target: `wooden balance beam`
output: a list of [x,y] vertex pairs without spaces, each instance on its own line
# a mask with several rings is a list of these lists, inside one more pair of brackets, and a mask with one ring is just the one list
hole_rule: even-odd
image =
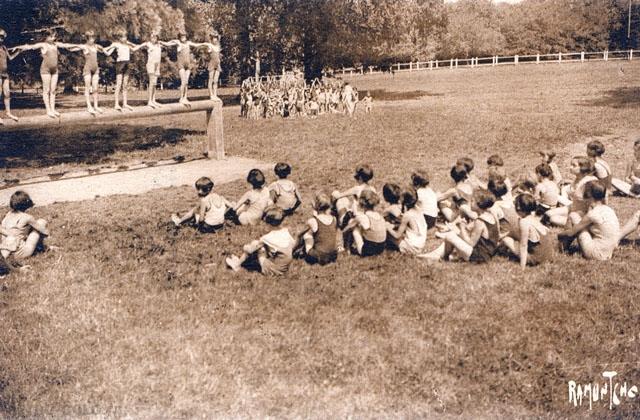
[[222,101],[218,98],[217,100],[192,101],[190,107],[177,103],[162,104],[162,107],[155,109],[145,106],[134,107],[132,111],[125,110],[117,111],[112,108],[103,108],[105,112],[92,115],[87,110],[62,113],[59,118],[52,118],[46,115],[36,115],[21,117],[17,122],[7,118],[3,119],[4,125],[0,125],[0,132],[6,132],[39,129],[62,126],[110,122],[132,119],[157,117],[158,116],[206,111],[206,124],[207,140],[205,150],[206,155],[210,158],[215,154],[216,159],[220,160],[225,158],[223,130]]

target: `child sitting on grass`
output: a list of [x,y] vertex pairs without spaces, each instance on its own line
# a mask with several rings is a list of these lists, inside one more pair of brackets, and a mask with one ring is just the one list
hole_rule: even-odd
[[488,169],[488,179],[500,179],[504,182],[507,187],[507,193],[504,198],[506,200],[514,201],[511,193],[513,186],[511,181],[508,177],[504,168],[504,161],[499,155],[495,154],[488,157],[487,161]]
[[441,260],[448,261],[453,253],[466,261],[477,263],[485,263],[491,260],[495,254],[500,240],[499,222],[489,210],[494,205],[495,201],[494,195],[485,190],[479,189],[474,194],[474,202],[477,207],[478,217],[467,226],[460,229],[460,234],[453,232],[447,232],[444,236],[444,245],[429,253],[420,255],[421,258],[425,258],[429,261],[436,261]]
[[519,258],[520,265],[523,269],[528,265],[533,266],[552,260],[556,246],[556,237],[547,227],[543,225],[539,217],[536,213],[538,205],[534,197],[530,194],[522,194],[516,197],[515,206],[518,213],[521,218],[519,218],[517,240],[510,236],[503,239],[502,241],[513,254]]
[[1,222],[1,231],[2,239],[0,243],[0,252],[3,258],[13,257],[17,260],[21,260],[30,257],[38,250],[44,250],[44,238],[49,235],[46,221],[42,219],[36,219],[32,216],[26,213],[34,204],[28,194],[22,191],[16,191],[10,198],[10,210]]
[[266,209],[271,203],[270,193],[269,189],[264,187],[265,181],[265,177],[262,171],[258,169],[251,169],[247,177],[247,181],[253,188],[247,192],[239,199],[234,208],[235,216],[234,220],[237,224],[244,225],[257,225],[263,217]]
[[611,189],[612,173],[610,166],[602,157],[605,152],[605,148],[601,141],[596,140],[588,143],[587,148],[587,156],[594,159],[595,176],[601,181],[603,182],[608,192]]
[[620,239],[620,228],[619,221],[614,210],[605,204],[606,196],[606,185],[601,181],[589,181],[584,188],[584,198],[589,207],[588,212],[579,220],[575,213],[570,214],[573,227],[560,233],[559,238],[564,242],[565,250],[573,239],[577,238],[582,253],[585,258],[602,261],[610,259]]
[[392,183],[386,183],[383,187],[383,196],[386,206],[382,213],[385,221],[395,227],[399,226],[401,222],[403,209],[400,202],[402,191],[399,185]]
[[[287,272],[292,260],[292,255],[295,241],[286,227],[280,227],[264,235],[259,239],[251,242],[243,247],[243,254],[239,257],[232,255],[225,260],[228,267],[237,273],[243,265],[249,269],[254,268],[259,268],[260,272],[265,275],[282,275]],[[284,219],[284,214],[283,210],[277,207],[272,207],[265,213],[265,222],[274,227],[279,227]]]
[[552,179],[555,183],[559,185],[563,182],[563,178],[558,166],[557,163],[553,162],[554,158],[556,157],[556,153],[552,151],[548,150],[544,150],[539,152],[543,163],[548,164],[552,171]]
[[387,224],[387,232],[393,242],[398,243],[397,248],[401,253],[414,255],[421,254],[426,243],[428,226],[421,208],[417,208],[418,198],[417,193],[413,190],[407,190],[402,195],[402,201],[405,211],[402,216],[402,220],[400,224],[396,229],[392,224]]
[[481,188],[485,188],[486,186],[473,172],[475,165],[473,159],[467,157],[463,157],[456,160],[456,165],[460,165],[464,167],[467,173],[467,178],[468,182],[474,190]]
[[569,219],[572,214],[571,221],[579,220],[588,210],[588,202],[584,198],[584,188],[590,182],[598,179],[594,176],[595,170],[593,159],[582,156],[577,156],[572,159],[570,168],[571,172],[575,177],[574,181],[563,189],[562,194],[559,199],[563,203],[568,203],[568,205],[551,209],[546,212],[547,216],[552,223],[557,226],[565,226],[570,219]]
[[355,173],[354,178],[357,182],[357,185],[343,192],[335,191],[332,193],[332,197],[335,201],[335,206],[338,218],[339,227],[342,229],[347,225],[350,219],[354,216],[357,211],[357,207],[358,199],[364,191],[370,191],[376,193],[375,188],[369,185],[370,180],[374,177],[373,171],[369,165],[364,164],[357,167]]
[[351,232],[353,240],[352,251],[358,255],[365,257],[379,255],[384,251],[387,237],[387,232],[385,220],[381,214],[375,211],[375,207],[379,204],[379,198],[376,193],[370,190],[364,190],[360,195],[358,203],[361,211],[357,212],[345,229],[345,234]]
[[304,258],[308,264],[314,264],[325,265],[336,261],[337,257],[338,235],[337,224],[337,220],[331,213],[332,205],[330,197],[325,192],[320,192],[316,194],[313,205],[314,210],[313,217],[307,220],[307,228],[301,236],[300,253],[296,257]]
[[451,168],[450,175],[456,185],[438,196],[438,200],[440,211],[446,221],[451,223],[456,221],[460,215],[472,220],[476,218],[477,214],[471,209],[470,204],[472,200],[474,189],[468,178],[468,173],[466,167],[461,164],[457,164]]
[[171,219],[175,225],[179,227],[183,224],[188,222],[202,233],[214,233],[224,227],[225,215],[229,209],[233,209],[234,205],[223,197],[212,192],[214,187],[213,181],[207,177],[201,177],[196,181],[195,186],[197,193],[200,198],[199,203],[181,217],[177,214],[172,214]]
[[279,163],[275,165],[274,172],[279,179],[268,186],[270,197],[275,206],[282,208],[286,216],[293,214],[300,205],[301,203],[301,199],[295,184],[286,178],[290,175],[292,169],[290,165],[286,163]]
[[553,225],[561,225],[563,218],[552,218],[553,214],[548,212],[552,209],[557,208],[560,201],[560,190],[557,183],[552,180],[553,174],[551,167],[545,163],[540,163],[535,169],[536,176],[538,181],[534,190],[533,195],[538,205],[537,213],[542,216],[545,223]]
[[411,180],[414,188],[415,188],[418,200],[416,207],[421,211],[429,229],[434,228],[438,214],[438,196],[429,186],[430,182],[428,174],[425,171],[419,170],[412,173]]

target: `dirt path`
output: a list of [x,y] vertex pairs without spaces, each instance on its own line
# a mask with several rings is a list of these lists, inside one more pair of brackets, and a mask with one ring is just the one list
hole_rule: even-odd
[[34,184],[18,186],[0,190],[0,205],[7,205],[12,194],[17,190],[24,190],[29,194],[36,205],[42,206],[58,202],[78,201],[91,200],[97,197],[124,194],[138,195],[159,188],[173,187],[191,185],[201,176],[208,176],[217,184],[221,184],[244,178],[249,170],[253,168],[268,170],[272,169],[272,164],[261,162],[255,160],[237,157],[231,157],[222,161],[202,159],[180,164],[146,168],[135,170],[109,173],[80,178],[65,179]]

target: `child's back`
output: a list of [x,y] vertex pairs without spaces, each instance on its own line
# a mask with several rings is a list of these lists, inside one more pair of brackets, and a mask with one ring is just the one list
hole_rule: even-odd
[[292,257],[293,249],[295,245],[295,241],[287,228],[281,228],[270,232],[260,238],[260,242],[264,244],[266,252],[266,260],[260,261],[262,273],[268,275],[279,275],[283,274],[287,271],[292,261]]
[[286,211],[293,209],[296,205],[298,200],[296,194],[296,187],[295,183],[287,179],[278,179],[269,186],[269,190],[275,197],[274,204]]
[[211,193],[206,196],[201,198],[201,207],[205,209],[204,223],[210,226],[218,226],[224,224],[227,207],[226,200],[222,197],[215,193]]

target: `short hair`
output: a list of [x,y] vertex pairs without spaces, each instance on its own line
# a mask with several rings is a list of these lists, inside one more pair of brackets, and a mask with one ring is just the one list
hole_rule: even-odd
[[508,188],[506,184],[503,179],[497,178],[491,178],[488,182],[488,189],[497,199],[503,196],[508,193]]
[[468,172],[466,168],[463,164],[456,164],[451,168],[450,175],[454,182],[458,183],[466,179],[468,175]]
[[91,30],[87,30],[84,34],[85,37],[88,38],[95,38],[96,34],[95,35],[95,31]]
[[640,138],[639,138],[635,140],[634,143],[634,147],[636,147],[640,146]]
[[410,209],[415,207],[417,203],[418,199],[416,191],[413,189],[408,189],[402,193],[402,201],[403,205],[406,209]]
[[332,206],[332,201],[330,197],[324,191],[320,191],[316,193],[313,204],[316,211],[325,211],[331,208]]
[[490,156],[489,156],[487,160],[487,164],[490,166],[504,166],[504,162],[502,158],[499,155],[495,154]]
[[374,175],[373,172],[372,168],[368,165],[366,164],[362,164],[364,165],[359,165],[356,169],[354,177],[357,180],[359,180],[366,183],[367,182],[372,179]]
[[515,207],[518,212],[529,214],[537,210],[537,203],[535,199],[530,193],[524,193],[517,196],[515,200]]
[[413,186],[417,188],[422,188],[428,186],[430,182],[429,177],[426,171],[421,170],[417,170],[412,173],[411,178]]
[[247,182],[252,185],[253,188],[256,189],[260,188],[264,185],[265,181],[265,177],[262,171],[254,168],[249,171],[247,178]]
[[594,180],[587,183],[585,186],[583,197],[585,199],[592,199],[597,201],[601,201],[605,199],[606,195],[606,188],[605,184],[598,180]]
[[460,165],[464,166],[468,174],[469,173],[475,168],[474,162],[471,158],[467,157],[461,157],[463,158],[459,158],[456,162],[456,165]]
[[488,191],[484,189],[479,189],[474,192],[473,198],[477,205],[480,209],[484,210],[489,208],[495,204],[495,198],[493,194]]
[[383,197],[385,201],[391,204],[396,204],[400,201],[401,193],[402,193],[401,188],[397,184],[391,183],[386,183],[383,187]]
[[282,162],[275,164],[274,170],[275,174],[280,178],[287,178],[288,175],[290,175],[292,169],[290,165],[286,163]]
[[595,162],[591,158],[584,156],[577,156],[572,159],[572,160],[577,162],[580,169],[580,173],[585,174],[591,174],[595,172]]
[[507,178],[506,173],[506,172],[502,166],[490,166],[490,168],[488,172],[488,178],[491,179],[500,179],[504,180]]
[[536,174],[544,178],[551,178],[553,174],[552,168],[551,168],[549,164],[545,163],[540,163],[542,164],[537,165],[535,169]]
[[117,38],[118,37],[126,37],[127,35],[127,31],[121,27],[114,32]]
[[279,226],[284,219],[285,215],[283,209],[277,206],[272,206],[266,210],[264,215],[264,219],[266,223],[272,226]]
[[5,36],[7,36],[7,32],[2,28],[0,28],[0,35],[7,37]]
[[34,206],[34,204],[30,197],[26,192],[20,190],[13,193],[10,199],[9,207],[13,210],[19,212],[23,212]]
[[371,210],[375,208],[375,206],[379,203],[379,199],[378,195],[374,192],[370,190],[364,190],[361,194],[359,199],[359,203],[363,208],[367,210]]
[[598,156],[598,157],[604,154],[605,150],[603,143],[598,140],[594,140],[590,142],[589,142],[587,146],[587,150],[588,154],[593,154],[594,156]]
[[214,183],[210,178],[206,177],[200,177],[195,183],[195,188],[204,192],[209,193],[213,190],[214,186]]

